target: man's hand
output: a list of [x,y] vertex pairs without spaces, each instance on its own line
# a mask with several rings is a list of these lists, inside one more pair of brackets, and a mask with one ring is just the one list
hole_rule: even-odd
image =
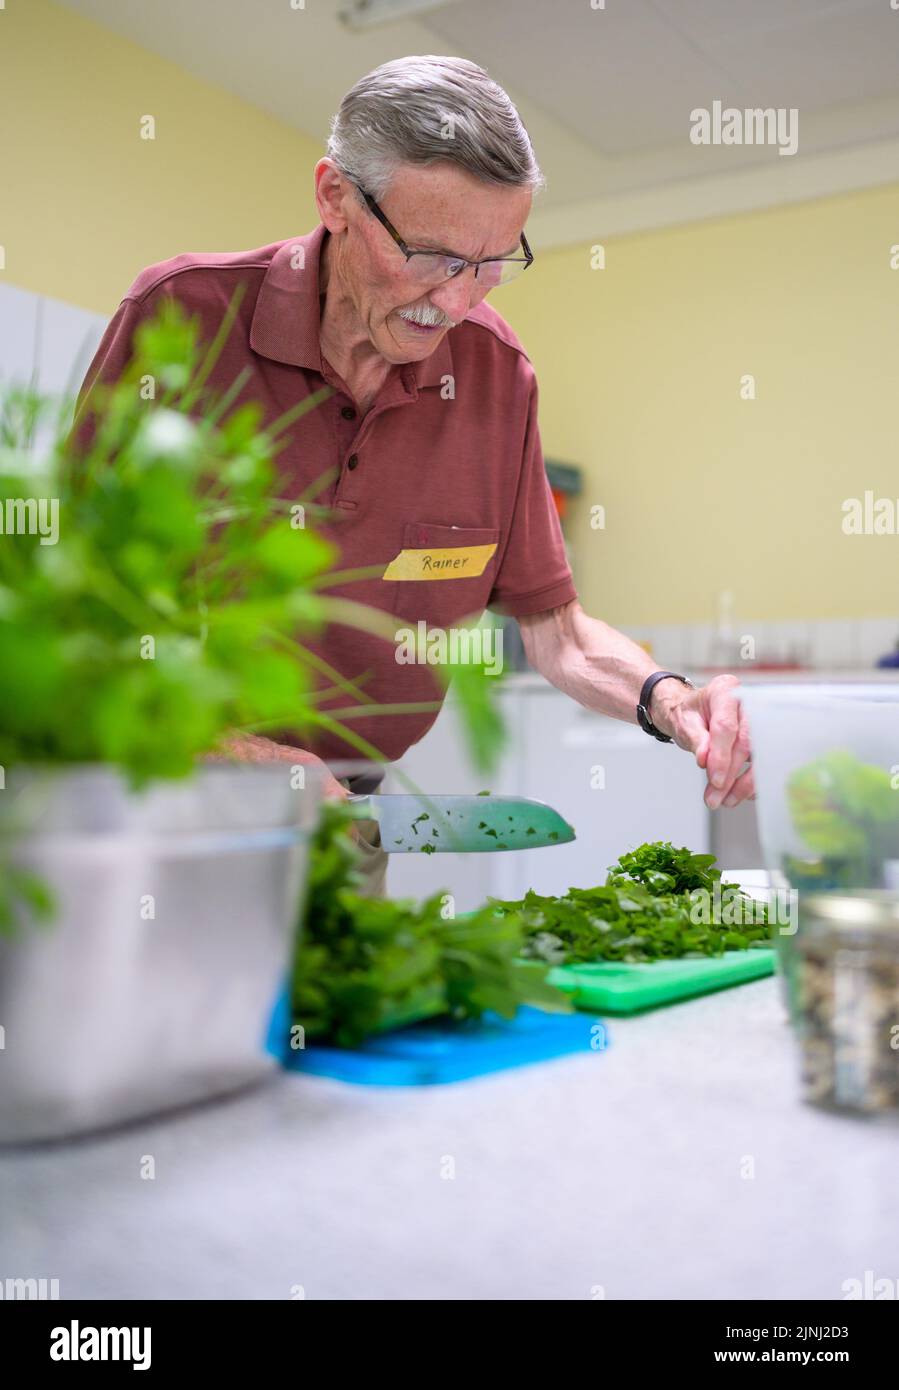
[[701,688],[691,689],[673,680],[660,681],[652,691],[649,703],[650,717],[660,732],[670,735],[681,748],[693,753],[699,766],[707,772],[708,784],[704,800],[711,810],[723,805],[729,807],[756,796],[751,765],[747,767],[750,756],[750,743],[748,729],[740,704],[734,693],[739,680],[734,675],[720,675]]
[[328,799],[345,799],[349,793],[333,776],[325,763],[312,753],[292,746],[280,744],[256,735],[233,735],[223,740],[221,747],[221,755],[240,761],[259,763],[282,762],[314,768],[321,781],[323,795]]

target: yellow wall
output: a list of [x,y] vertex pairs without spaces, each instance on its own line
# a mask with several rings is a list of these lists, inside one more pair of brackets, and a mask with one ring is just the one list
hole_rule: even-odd
[[[737,617],[753,619],[895,616],[899,607],[899,536],[845,537],[841,530],[841,501],[865,492],[899,499],[899,271],[890,270],[890,247],[899,241],[899,185],[779,209],[614,239],[606,245],[606,270],[591,270],[589,245],[543,253],[523,280],[494,299],[527,346],[541,383],[541,425],[546,455],[582,464],[589,480],[571,526],[581,593],[588,610],[619,625],[713,620],[718,589],[734,588]],[[756,375],[757,399],[740,400],[739,381],[745,372]],[[606,507],[606,530],[590,530],[589,505]]]
[[[181,252],[248,249],[310,229],[317,221],[312,193],[312,167],[325,148],[243,101],[49,0],[7,0],[0,22],[0,238],[6,250],[6,281],[98,312],[111,313],[141,268]],[[140,119],[148,113],[156,118],[156,140],[140,139]],[[302,103],[302,82],[297,80],[297,102]]]
[[[584,465],[589,482],[572,527],[581,592],[588,609],[620,625],[709,620],[719,588],[734,588],[738,618],[893,616],[899,602],[899,537],[843,537],[840,502],[865,490],[899,498],[896,440],[898,272],[889,269],[889,247],[899,240],[899,187],[888,188],[608,241],[606,270],[591,270],[589,246],[546,252],[520,283],[494,297],[533,355],[541,385],[541,417],[546,453]],[[139,268],[181,251],[250,248],[315,225],[310,169],[324,147],[183,70],[46,0],[8,0],[0,16],[0,128],[12,133],[0,150],[1,232],[8,281],[101,312],[111,312]],[[606,530],[591,531],[587,519],[591,503],[606,507]],[[739,377],[756,374],[757,400],[739,400]],[[148,112],[156,117],[157,140],[139,139],[139,119]]]

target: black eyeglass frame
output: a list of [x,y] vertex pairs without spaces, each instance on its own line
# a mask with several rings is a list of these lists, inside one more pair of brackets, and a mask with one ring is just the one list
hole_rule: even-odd
[[524,232],[521,233],[521,248],[524,252],[524,257],[491,257],[476,261],[471,261],[464,257],[445,252],[414,249],[405,242],[373,197],[358,184],[354,183],[370,211],[384,227],[406,258],[407,263],[416,255],[442,256],[446,259],[460,262],[460,269],[447,279],[455,278],[469,267],[474,267],[476,280],[480,266],[488,264],[507,263],[523,265],[522,274],[529,268],[535,259]]

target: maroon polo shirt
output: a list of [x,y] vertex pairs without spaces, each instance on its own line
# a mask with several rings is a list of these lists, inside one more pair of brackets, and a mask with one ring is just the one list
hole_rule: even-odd
[[[252,373],[234,405],[258,400],[268,424],[327,383],[335,393],[294,424],[278,457],[280,497],[296,500],[330,469],[335,477],[315,499],[330,509],[328,522],[315,524],[338,548],[340,569],[377,565],[403,572],[411,578],[374,578],[328,590],[394,614],[398,629],[421,620],[444,629],[489,607],[514,616],[533,615],[577,597],[543,463],[537,420],[537,383],[531,363],[517,337],[491,305],[483,301],[420,362],[395,366],[368,412],[360,417],[347,386],[320,354],[319,256],[326,230],[321,224],[312,233],[246,252],[183,254],[142,270],[110,322],[83,384],[76,424],[93,381],[115,380],[131,357],[133,333],[142,319],[155,313],[163,296],[173,296],[201,322],[201,341],[211,341],[239,283],[245,287],[237,318],[208,382],[212,391],[225,391],[245,367]],[[441,690],[429,666],[399,664],[391,642],[335,625],[315,641],[316,649],[341,675],[361,683],[371,705],[440,701]],[[373,714],[351,721],[352,730],[393,761],[430,728],[437,710],[401,715]],[[289,728],[276,736],[329,757],[359,756],[335,735],[296,736]],[[347,706],[342,695],[327,707]]]

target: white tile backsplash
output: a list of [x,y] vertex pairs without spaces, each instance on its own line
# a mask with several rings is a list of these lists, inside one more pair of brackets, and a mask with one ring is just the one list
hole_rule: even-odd
[[[872,669],[878,658],[893,650],[899,637],[898,617],[855,620],[790,620],[782,621],[734,619],[733,633],[736,643],[749,634],[756,639],[756,662],[745,664],[748,670],[755,664],[792,662],[818,669]],[[635,640],[651,642],[654,660],[661,666],[676,670],[697,669],[719,663],[719,646],[715,624],[679,624],[625,628],[626,633]]]
[[899,634],[899,620],[889,619],[863,619],[858,625],[858,653],[860,664],[874,666],[879,658],[894,650]]
[[755,654],[752,661],[747,661],[746,665],[753,665],[758,662],[768,659],[772,649],[774,640],[772,632],[773,625],[768,621],[755,619],[738,621],[735,628],[738,641],[742,647],[743,639],[750,637],[754,640],[755,648]]
[[653,656],[660,666],[670,666],[678,659],[676,647],[676,628],[668,626],[653,626],[648,633],[648,639],[651,643]]
[[829,668],[856,667],[861,663],[858,647],[859,622],[850,620],[832,620],[814,623],[812,662],[813,666]]
[[709,624],[693,625],[691,629],[690,645],[691,665],[696,669],[706,666],[711,662],[712,655],[713,627]]

